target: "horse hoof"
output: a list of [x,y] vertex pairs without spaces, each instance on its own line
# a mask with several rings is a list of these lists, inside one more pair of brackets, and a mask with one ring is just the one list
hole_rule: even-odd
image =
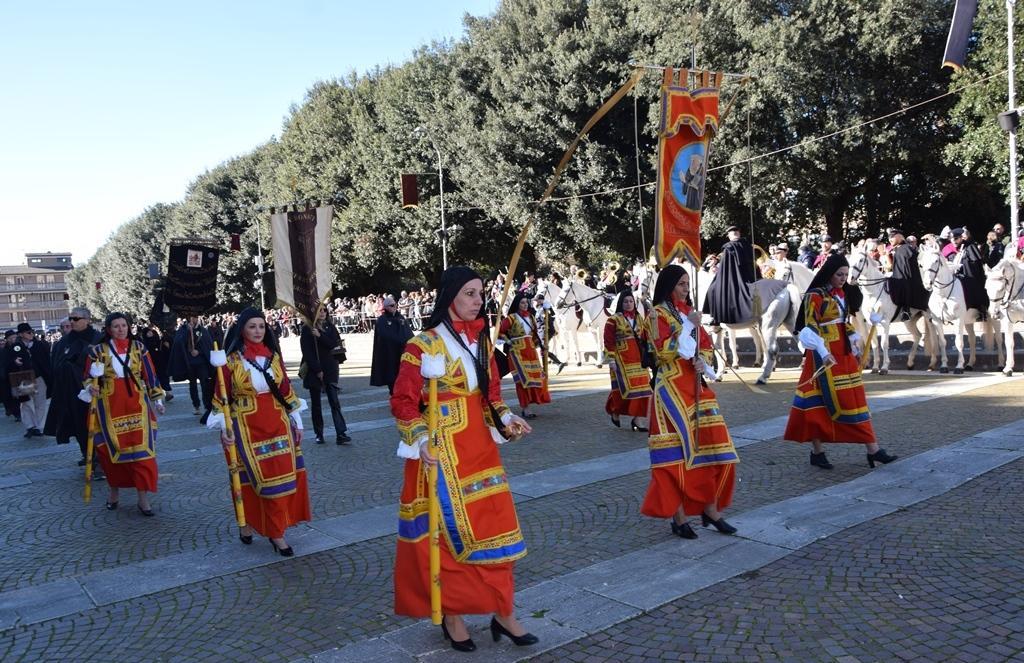
[[966,365],[964,368],[965,371],[972,372],[974,371],[974,369],[973,365]]
[[1008,377],[1012,377],[1013,373],[1013,371],[1011,370],[1004,370],[1003,373],[1004,376]]
[[734,364],[731,366],[732,370],[739,370],[740,366],[739,364]]
[[766,380],[762,378],[758,378],[755,383],[758,385],[764,385],[768,382]]
[[878,372],[879,375],[886,375],[889,373],[888,369],[880,369]]
[[880,372],[880,370],[876,368],[872,368],[871,371],[872,374],[879,374]]
[[961,375],[964,373],[964,369],[956,368],[952,372],[956,375]]
[[908,363],[906,368],[910,371],[914,370],[915,368],[913,363]]
[[948,367],[941,367],[938,371],[942,374],[947,374],[950,372],[949,371]]

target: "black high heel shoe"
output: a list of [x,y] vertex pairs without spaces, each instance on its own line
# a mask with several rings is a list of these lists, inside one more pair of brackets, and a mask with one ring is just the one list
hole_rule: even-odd
[[874,468],[876,462],[883,464],[887,464],[897,459],[898,456],[889,454],[883,449],[879,448],[879,450],[872,454],[871,453],[867,454],[868,463],[870,468]]
[[106,502],[105,504],[105,508],[112,511],[117,509],[118,507],[118,502],[116,501],[114,502]]
[[253,535],[251,534],[245,535],[239,532],[239,539],[243,544],[247,545],[251,545],[253,542]]
[[810,452],[810,464],[825,470],[831,470],[834,466],[827,458],[825,452],[818,453]]
[[687,522],[680,524],[676,523],[673,517],[670,521],[672,533],[684,539],[697,539],[698,535]]
[[539,643],[539,638],[533,634],[529,633],[519,636],[515,636],[509,631],[493,616],[490,625],[490,630],[494,641],[498,642],[503,634],[507,637],[517,646],[529,646]]
[[270,541],[275,551],[284,557],[290,557],[294,555],[293,549],[291,546],[280,548],[272,539]]
[[728,523],[721,517],[717,520],[712,519],[707,514],[703,513],[701,515],[702,526],[707,527],[710,525],[714,526],[719,533],[731,535],[736,533],[737,529]]
[[613,425],[618,428],[621,428],[621,421],[617,419],[613,416],[610,417],[610,418]]
[[442,618],[442,631],[445,639],[451,642],[451,645],[454,650],[462,652],[474,652],[477,648],[471,637],[461,641],[457,641],[452,638]]
[[143,516],[147,517],[151,517],[155,516],[155,512],[150,509],[143,509],[141,505],[137,505],[139,511]]
[[636,422],[635,417],[631,422],[632,431],[637,432],[648,432],[648,428],[639,426]]

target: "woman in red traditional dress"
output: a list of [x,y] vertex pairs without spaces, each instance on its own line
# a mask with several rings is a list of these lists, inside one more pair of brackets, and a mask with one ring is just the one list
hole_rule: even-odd
[[157,492],[157,470],[155,445],[157,433],[156,414],[164,414],[163,391],[144,343],[129,338],[129,322],[123,313],[110,313],[104,321],[104,333],[99,343],[91,348],[86,368],[87,378],[91,378],[80,397],[93,403],[89,416],[89,432],[109,486],[108,511],[118,508],[119,488],[135,488],[138,493],[137,509],[145,516],[154,516],[148,494]]
[[619,294],[614,316],[608,318],[604,330],[604,345],[606,356],[610,358],[611,391],[606,402],[606,412],[610,415],[612,423],[617,427],[621,426],[620,415],[632,416],[631,425],[633,431],[648,431],[646,427],[640,425],[637,420],[648,415],[651,394],[650,375],[642,361],[646,348],[644,321],[637,311],[635,296],[627,290]]
[[299,414],[307,405],[295,393],[288,378],[278,345],[262,312],[247,307],[240,315],[229,336],[226,357],[211,356],[211,362],[222,372],[232,419],[233,441],[224,433],[223,400],[219,389],[214,400],[215,412],[208,420],[209,428],[221,428],[221,442],[227,449],[233,442],[242,468],[240,475],[246,526],[239,533],[240,541],[251,545],[253,531],[268,538],[280,556],[293,556],[293,550],[284,539],[287,527],[311,519],[309,495],[301,445],[302,421]]
[[[441,565],[442,631],[456,651],[476,650],[461,615],[494,613],[489,628],[496,641],[504,634],[520,647],[538,642],[514,617],[514,562],[527,553],[498,446],[504,439],[495,428],[503,426],[512,438],[531,431],[529,426],[502,402],[499,372],[490,350],[486,320],[481,314],[484,296],[482,279],[468,267],[452,267],[444,272],[437,302],[426,329],[406,345],[390,404],[401,436],[397,455],[406,459],[401,497],[394,578],[395,612],[399,615],[422,618],[431,615],[430,600],[427,465],[438,464],[438,496],[442,518]],[[427,425],[422,408],[427,404],[427,383],[420,373],[424,355],[444,357],[445,375],[438,380],[438,439],[434,448],[427,444]]]
[[861,377],[860,356],[863,350],[862,341],[849,319],[860,309],[863,297],[858,287],[848,284],[849,264],[841,254],[831,254],[819,269],[805,294],[797,323],[799,341],[806,349],[803,367],[784,435],[785,440],[811,443],[810,464],[826,470],[834,468],[824,452],[823,443],[846,442],[866,445],[868,464],[873,468],[876,462],[889,463],[897,458],[878,446],[872,424]]
[[513,299],[510,309],[510,313],[502,322],[499,328],[499,339],[505,341],[522,415],[524,419],[533,419],[537,415],[528,410],[530,404],[543,404],[551,402],[546,379],[538,349],[540,345],[536,321],[531,315],[529,298],[522,293],[518,293]]
[[703,384],[703,374],[715,379],[710,364],[713,352],[710,338],[700,325],[699,313],[693,311],[689,291],[689,275],[680,265],[668,265],[658,276],[654,293],[654,308],[647,321],[648,346],[656,361],[653,403],[648,441],[651,465],[651,479],[641,510],[644,515],[661,518],[672,518],[671,531],[685,539],[697,539],[697,534],[685,519],[700,514],[703,526],[713,525],[722,534],[733,534],[737,530],[723,519],[721,512],[731,504],[735,478],[734,466],[739,460],[713,391]]

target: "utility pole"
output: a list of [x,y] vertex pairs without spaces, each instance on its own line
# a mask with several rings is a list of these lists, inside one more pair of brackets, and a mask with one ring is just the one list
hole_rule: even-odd
[[[1011,230],[1010,234],[1011,246],[1016,246],[1019,228],[1018,211],[1018,192],[1016,126],[1009,131],[1009,166],[1010,188],[1010,222]],[[1006,0],[1007,15],[1008,65],[1008,93],[1009,109],[1012,113],[1016,108],[1015,97],[1014,27],[1014,12],[1015,0]]]

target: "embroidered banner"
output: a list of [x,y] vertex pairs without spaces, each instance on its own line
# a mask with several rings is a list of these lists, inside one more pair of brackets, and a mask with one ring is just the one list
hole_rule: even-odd
[[309,324],[313,326],[322,303],[332,295],[330,269],[330,227],[333,216],[333,206],[323,206],[313,209],[290,212],[279,212],[272,214],[271,223],[277,302],[277,306],[289,305]]
[[203,314],[216,305],[216,295],[219,249],[194,242],[172,240],[169,250],[168,266],[165,284],[162,295],[163,300],[161,308],[167,307],[177,315],[184,317]]
[[[701,261],[700,224],[710,142],[718,127],[718,110],[719,92],[717,87],[703,87],[692,90],[672,83],[671,74],[667,73],[661,96],[661,121],[659,131],[659,149],[654,249],[659,268],[663,267],[678,256],[699,265]],[[679,73],[685,82],[688,72],[683,71]]]

